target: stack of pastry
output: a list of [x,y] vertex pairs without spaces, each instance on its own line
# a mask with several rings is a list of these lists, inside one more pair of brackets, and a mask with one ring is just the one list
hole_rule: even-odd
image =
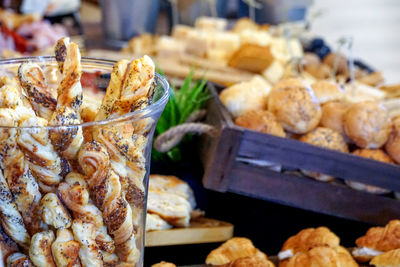
[[296,235],[289,238],[284,244],[281,251],[278,255],[281,267],[304,267],[308,266],[323,267],[334,267],[338,266],[355,267],[359,265],[354,260],[351,255],[344,247],[340,246],[340,239],[326,227],[320,227],[315,229],[311,228],[305,229],[301,231]]
[[[309,144],[346,153],[350,152],[354,155],[376,160],[391,164],[400,163],[399,159],[400,137],[399,133],[400,125],[399,117],[391,118],[389,113],[382,100],[382,95],[368,92],[368,97],[362,95],[359,99],[355,90],[344,88],[334,81],[322,80],[309,84],[302,78],[289,78],[281,80],[272,87],[261,77],[256,77],[249,81],[237,84],[223,90],[220,95],[220,99],[232,116],[237,125],[253,130],[282,137],[288,136]],[[356,182],[346,181],[349,186],[356,189],[378,194],[387,193],[388,190]],[[306,170],[301,171],[308,176],[321,181],[332,181],[335,177]],[[384,92],[380,91],[385,96]]]
[[400,220],[394,220],[389,222],[386,226],[382,227],[373,227],[368,230],[365,236],[360,237],[356,240],[357,248],[354,249],[352,253],[357,260],[361,262],[370,262],[371,265],[378,267],[386,267],[399,266],[400,262]]
[[223,244],[218,248],[210,252],[211,253],[207,256],[206,263],[209,265],[215,266],[232,267],[257,266],[264,267],[276,267],[272,262],[268,260],[267,255],[262,252],[255,247],[249,239],[236,237],[229,240]]
[[146,231],[161,230],[172,228],[173,226],[180,227],[185,227],[189,226],[191,214],[196,205],[194,195],[192,190],[187,183],[174,176],[154,175],[150,175],[148,193],[147,212],[146,227]]
[[[154,64],[148,56],[132,61],[122,60],[114,66],[110,83],[102,101],[94,101],[82,109],[82,87],[80,81],[82,74],[81,58],[78,46],[67,38],[63,38],[58,41],[55,51],[60,81],[54,93],[45,77],[46,71],[39,65],[31,62],[21,63],[16,79],[3,76],[0,80],[0,124],[7,127],[0,131],[0,152],[1,156],[0,187],[2,193],[0,199],[1,245],[2,265],[15,266],[114,266],[134,266],[140,259],[140,252],[137,247],[142,239],[138,230],[143,217],[144,197],[144,179],[146,171],[146,159],[144,153],[150,120],[117,124],[104,125],[93,127],[82,126],[83,118],[96,121],[115,118],[147,106],[153,96]],[[45,126],[66,126],[49,128]],[[12,128],[17,125],[24,128]]]

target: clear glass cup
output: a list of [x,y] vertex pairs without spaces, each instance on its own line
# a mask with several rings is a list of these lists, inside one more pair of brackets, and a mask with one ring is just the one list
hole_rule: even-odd
[[[7,260],[28,261],[35,257],[51,252],[50,259],[56,262],[77,260],[89,266],[143,266],[143,260],[147,191],[153,133],[158,119],[168,101],[170,89],[167,81],[156,73],[154,81],[154,94],[148,106],[115,118],[65,126],[47,126],[31,124],[27,126],[20,121],[20,117],[13,119],[14,125],[7,124],[5,101],[0,99],[0,190],[5,197],[0,197],[1,232],[10,237],[18,246],[11,249],[8,255],[2,255],[5,265]],[[83,71],[82,82],[83,90],[92,90],[91,96],[99,94],[106,89],[115,61],[86,58],[82,58],[81,63]],[[15,76],[21,63],[28,61],[36,63],[42,67],[49,85],[56,91],[57,81],[57,63],[54,57],[31,57],[18,59],[0,60],[0,76]],[[78,137],[81,132],[83,139],[76,156],[67,158],[52,141],[51,136],[61,135],[61,140]],[[42,240],[47,240],[47,250],[40,251],[39,245]],[[62,258],[66,248],[70,248],[71,258]],[[18,166],[22,171],[18,173],[8,171]],[[8,220],[4,219],[10,214],[17,222]],[[20,113],[18,107],[6,107]],[[0,98],[4,96],[0,88]],[[29,194],[36,197],[23,197]],[[51,180],[52,176],[60,178]]]

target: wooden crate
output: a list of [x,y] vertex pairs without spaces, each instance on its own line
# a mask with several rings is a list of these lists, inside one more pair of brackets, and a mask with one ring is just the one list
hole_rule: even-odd
[[245,129],[234,124],[230,115],[218,98],[218,89],[210,83],[210,89],[213,96],[208,103],[208,113],[206,122],[220,129],[220,136],[212,138],[205,136],[201,139],[200,150],[205,171],[203,182],[206,188],[224,192],[232,192],[326,214],[374,224],[384,224],[395,218],[400,218],[400,202],[390,196],[382,196],[354,190],[339,182],[327,183],[317,181],[302,175],[277,172],[268,168],[242,162],[248,160],[262,160],[276,163],[283,166],[287,169],[302,169],[320,172],[345,179],[378,186],[400,192],[400,166],[384,163],[314,146],[292,139],[278,137]]

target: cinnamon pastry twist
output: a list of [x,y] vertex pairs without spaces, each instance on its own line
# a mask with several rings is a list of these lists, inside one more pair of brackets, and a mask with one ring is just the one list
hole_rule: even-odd
[[118,260],[115,254],[113,255],[115,247],[113,239],[108,235],[106,227],[104,225],[101,211],[93,204],[89,198],[89,193],[87,189],[87,185],[82,175],[72,172],[67,175],[65,182],[61,183],[58,189],[62,200],[73,213],[75,219],[78,219],[85,223],[92,224],[96,230],[96,234],[95,241],[102,253],[104,261],[109,264],[114,263]]
[[59,70],[62,75],[62,81],[57,89],[58,93],[57,104],[56,109],[52,116],[49,124],[55,126],[60,125],[67,126],[60,129],[50,131],[50,138],[54,146],[66,159],[70,160],[74,159],[83,141],[82,128],[77,126],[70,126],[81,123],[79,108],[82,102],[82,89],[80,81],[82,73],[82,68],[80,62],[80,54],[78,46],[74,43],[70,42],[68,37],[59,40],[56,46],[56,58],[59,64]]
[[43,71],[39,65],[31,62],[28,62],[21,64],[18,70],[18,77],[21,85],[27,96],[28,96],[33,108],[37,115],[49,121],[51,117],[56,108],[57,100],[53,96],[50,90],[47,85]]
[[113,170],[109,168],[110,159],[106,148],[98,142],[94,141],[93,142],[84,144],[81,149],[78,155],[78,161],[86,176],[85,177],[93,195],[96,206],[103,212],[103,217],[109,233],[113,236],[116,246],[116,251],[119,257],[120,261],[134,265],[137,261],[139,256],[135,241],[135,231],[132,219],[132,211],[131,207],[125,198],[122,188],[119,176]]

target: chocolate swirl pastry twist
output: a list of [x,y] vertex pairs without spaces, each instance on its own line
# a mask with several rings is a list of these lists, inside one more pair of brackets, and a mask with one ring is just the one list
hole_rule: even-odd
[[103,260],[105,264],[115,264],[118,260],[117,256],[114,253],[115,246],[112,238],[108,235],[106,227],[103,222],[102,213],[91,201],[89,197],[88,187],[83,176],[74,172],[70,172],[67,176],[64,182],[61,183],[58,189],[61,198],[68,208],[72,211],[74,218],[88,224],[92,224],[96,232],[95,242],[96,242],[98,249],[102,255]]
[[82,103],[82,89],[80,81],[82,74],[82,67],[80,61],[81,57],[78,45],[69,41],[69,38],[66,37],[59,40],[57,43],[55,51],[57,60],[59,64],[59,70],[62,75],[62,79],[60,84],[57,89],[58,96],[56,109],[51,118],[49,125],[66,125],[61,129],[59,129],[50,131],[50,138],[56,150],[62,154],[67,160],[74,160],[79,149],[83,141],[82,127],[72,126],[71,125],[81,124],[81,120],[79,112],[79,108]]

